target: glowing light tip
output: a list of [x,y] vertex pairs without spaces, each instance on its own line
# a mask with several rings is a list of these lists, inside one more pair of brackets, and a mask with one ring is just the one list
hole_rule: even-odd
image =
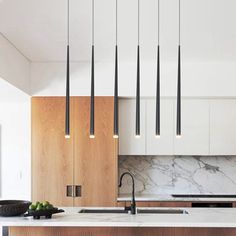
[[176,138],[181,138],[183,136],[179,135],[176,135]]
[[118,139],[120,137],[117,135],[113,135],[113,138]]
[[160,135],[155,135],[155,138],[160,138]]
[[70,135],[65,135],[65,138],[68,139],[70,138]]
[[90,135],[89,137],[92,139],[96,138],[95,137],[95,135]]
[[135,135],[135,138],[140,138],[142,136],[140,135]]

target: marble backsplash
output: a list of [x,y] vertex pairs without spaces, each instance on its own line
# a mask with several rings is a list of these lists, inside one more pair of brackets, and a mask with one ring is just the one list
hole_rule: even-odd
[[[236,156],[119,156],[119,177],[123,172],[127,171],[131,172],[135,178],[136,193],[141,194],[208,194],[212,193],[217,194],[236,194]],[[126,175],[123,180],[123,186],[119,189],[119,193],[130,193],[131,189],[131,179]]]

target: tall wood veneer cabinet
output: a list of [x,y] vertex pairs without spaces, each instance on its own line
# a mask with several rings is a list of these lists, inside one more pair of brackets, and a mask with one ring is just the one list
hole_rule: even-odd
[[74,199],[76,206],[116,206],[117,192],[118,153],[117,142],[118,140],[113,138],[113,97],[99,97],[95,98],[95,139],[89,139],[90,121],[90,99],[87,97],[76,97],[74,100],[74,153],[74,173],[75,185],[82,185],[82,196]]
[[65,99],[61,97],[33,97],[31,101],[31,109],[32,141],[32,201],[38,201],[47,200],[58,206],[73,206],[73,199],[66,197],[66,185],[73,185],[73,139],[65,139],[64,134],[64,130],[65,124],[64,120],[65,108]]
[[[71,135],[70,139],[65,139],[64,135],[65,121],[65,97],[32,97],[32,200],[48,200],[54,204],[60,206],[115,206],[117,194],[117,151],[117,140],[113,138],[113,97],[95,97],[95,139],[89,139],[90,101],[90,97],[71,97],[71,115],[70,119],[71,129]],[[81,197],[66,197],[66,185],[76,185],[81,186]]]

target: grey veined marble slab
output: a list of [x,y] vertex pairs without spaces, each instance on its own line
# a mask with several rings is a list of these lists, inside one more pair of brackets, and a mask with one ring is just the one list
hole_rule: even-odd
[[79,214],[80,208],[75,208],[61,207],[66,211],[63,213],[54,215],[52,219],[47,219],[35,220],[31,217],[23,218],[25,217],[0,217],[0,226],[12,226],[49,227],[62,227],[60,226],[69,227],[211,227],[236,228],[236,212],[234,208],[183,208],[189,214],[142,214],[140,213],[135,215],[125,214],[112,214],[96,213],[92,214],[86,213]]
[[[138,194],[160,194],[164,195],[177,194],[236,194],[236,156],[201,156],[203,157],[195,156],[119,156],[119,175],[127,170],[135,176],[136,192]],[[121,189],[119,189],[119,193],[122,194],[130,193],[131,182],[128,176],[126,176]]]

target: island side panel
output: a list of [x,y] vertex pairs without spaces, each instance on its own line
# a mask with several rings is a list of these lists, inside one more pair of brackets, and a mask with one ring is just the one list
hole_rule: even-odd
[[149,236],[197,236],[201,235],[202,236],[220,236],[224,235],[231,236],[236,236],[236,229],[232,228],[150,228],[134,227],[130,228],[110,227],[9,227],[9,235],[12,236],[46,236],[44,235],[51,236],[98,236],[96,235],[103,236],[144,236],[142,235]]

